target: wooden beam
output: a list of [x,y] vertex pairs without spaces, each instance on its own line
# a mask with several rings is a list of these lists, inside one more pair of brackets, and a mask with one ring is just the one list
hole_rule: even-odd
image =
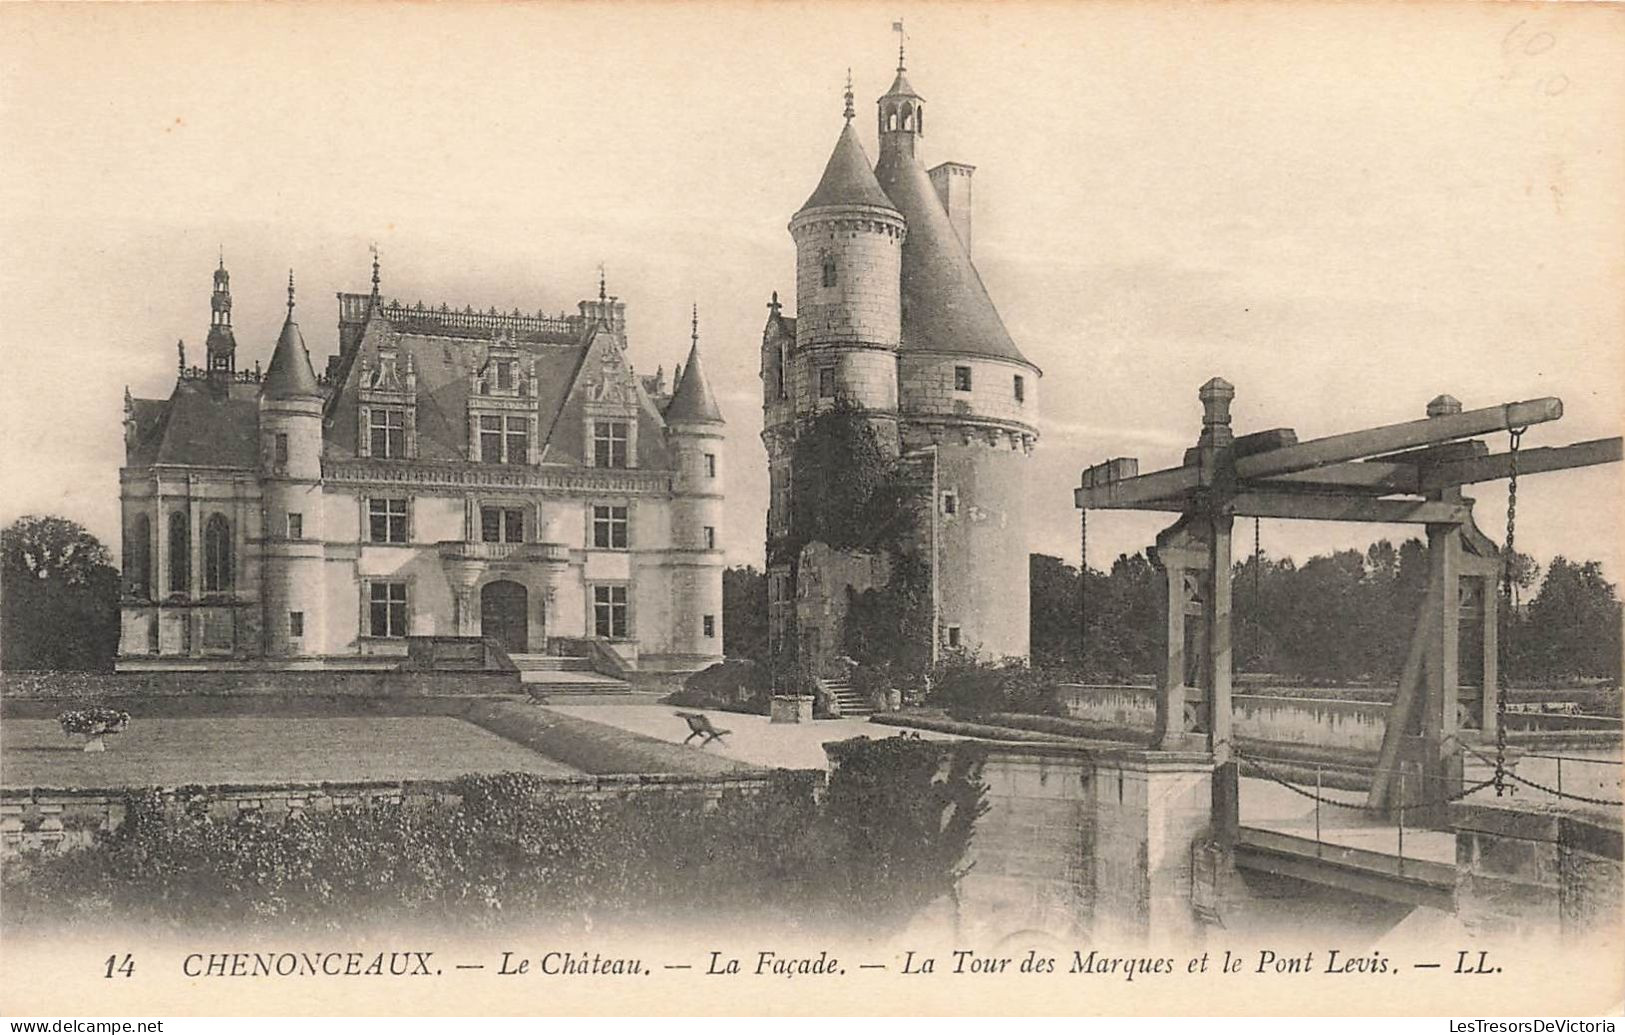
[[1280,475],[1266,479],[1254,479],[1243,486],[1244,490],[1275,491],[1356,492],[1374,495],[1419,494],[1421,481],[1418,468],[1413,464],[1371,460],[1364,460],[1329,465]]
[[1516,427],[1521,427],[1558,419],[1562,414],[1561,400],[1549,397],[1390,425],[1327,437],[1238,459],[1236,463],[1236,476],[1242,479],[1262,478]]
[[1233,516],[1383,523],[1459,524],[1467,520],[1471,510],[1466,504],[1426,500],[1382,499],[1348,495],[1320,495],[1248,491],[1237,494],[1230,503]]
[[[1622,438],[1615,437],[1577,443],[1562,447],[1547,447],[1521,450],[1518,457],[1519,475],[1541,473],[1618,462],[1622,460]],[[1419,491],[1430,492],[1451,487],[1486,481],[1506,479],[1511,475],[1511,453],[1501,453],[1478,458],[1441,463],[1423,471]]]
[[[1183,509],[1185,494],[1199,485],[1199,470],[1195,467],[1178,467],[1130,478],[1075,489],[1075,506],[1088,509]],[[1172,506],[1154,506],[1157,502]]]

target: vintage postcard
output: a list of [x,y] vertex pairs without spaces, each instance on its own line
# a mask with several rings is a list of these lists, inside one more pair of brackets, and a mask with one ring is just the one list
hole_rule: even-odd
[[1078,3],[0,4],[0,648],[0,1012],[11,1018],[339,1015],[1170,1015],[1599,1017],[1625,1008],[1621,778],[1621,428],[1625,381],[1625,10],[1606,3]]

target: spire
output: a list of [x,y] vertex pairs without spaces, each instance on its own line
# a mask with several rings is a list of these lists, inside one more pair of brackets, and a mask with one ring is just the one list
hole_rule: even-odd
[[206,366],[211,383],[220,386],[231,382],[235,373],[235,342],[232,327],[232,302],[229,285],[229,273],[224,266],[222,245],[219,256],[219,264],[213,274],[210,326],[206,340]]
[[600,275],[599,292],[599,301],[602,303],[607,301],[607,282],[604,263],[600,262],[598,269]]
[[847,71],[844,99],[844,106],[843,117],[849,125],[855,116],[853,84],[851,67]]
[[667,423],[678,421],[713,423],[724,423],[723,418],[704,374],[700,359],[696,302],[693,310],[690,351],[686,364],[681,367],[673,391],[673,396],[665,412]]
[[290,269],[288,292],[288,312],[262,383],[262,396],[273,399],[282,399],[298,397],[320,397],[321,390],[311,366],[309,356],[294,317],[295,300],[293,274]]
[[898,35],[898,59],[897,71],[900,77],[905,70],[905,42],[906,38],[903,20],[896,20],[893,25],[893,29]]
[[379,253],[377,247],[374,243],[371,247],[372,259],[372,281],[371,298],[376,303],[380,298],[381,283]]

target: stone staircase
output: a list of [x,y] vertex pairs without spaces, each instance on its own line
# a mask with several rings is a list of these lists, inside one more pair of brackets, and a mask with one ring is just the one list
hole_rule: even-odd
[[852,688],[848,678],[839,678],[820,680],[822,687],[832,696],[839,707],[841,717],[866,717],[874,714],[875,710],[867,698]]
[[510,653],[510,658],[518,670],[521,682],[534,689],[552,692],[612,692],[629,690],[631,686],[623,680],[594,671],[591,658],[542,654],[526,654]]

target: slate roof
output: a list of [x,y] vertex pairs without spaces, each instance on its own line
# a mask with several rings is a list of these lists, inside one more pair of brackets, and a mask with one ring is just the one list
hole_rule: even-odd
[[290,310],[280,333],[261,387],[263,394],[274,399],[320,396],[322,392],[311,366],[308,351],[292,314],[292,304],[290,300]]
[[723,423],[723,418],[703,371],[698,342],[692,344],[687,361],[682,370],[681,380],[675,388],[672,399],[664,414],[666,421],[682,421]]
[[853,205],[865,205],[896,210],[878,182],[850,120],[842,130],[817,186],[799,211],[828,206]]
[[884,152],[874,176],[907,223],[907,233],[903,245],[901,271],[902,303],[902,349],[940,351],[1028,362],[1013,342],[919,160],[897,149]]
[[159,464],[215,467],[252,470],[257,466],[258,404],[259,385],[251,383],[231,383],[223,394],[205,380],[181,380],[169,400],[132,399],[132,412],[136,425],[135,441],[128,446],[126,462],[130,467]]

